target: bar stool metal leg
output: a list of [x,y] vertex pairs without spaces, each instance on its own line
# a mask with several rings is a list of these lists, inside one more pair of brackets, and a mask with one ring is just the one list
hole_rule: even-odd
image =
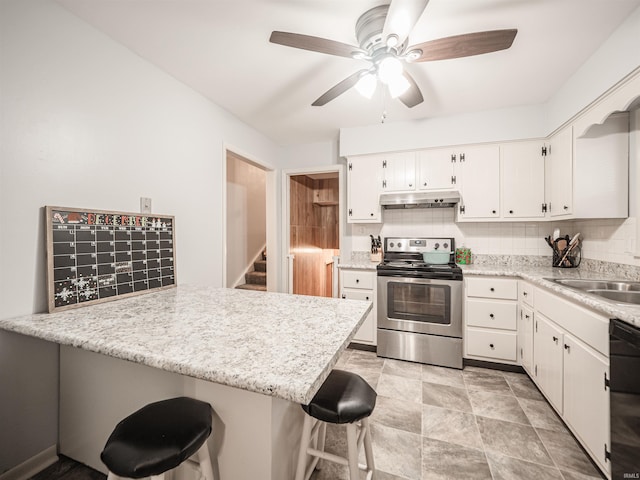
[[356,423],[346,424],[347,436],[348,464],[350,480],[358,480],[359,476],[358,455],[358,432]]

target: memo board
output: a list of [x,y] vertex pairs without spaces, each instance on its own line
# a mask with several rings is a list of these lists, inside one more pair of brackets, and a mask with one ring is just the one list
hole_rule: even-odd
[[49,312],[57,311],[112,300],[176,286],[175,243],[175,224],[173,216],[46,206],[46,221],[48,297]]

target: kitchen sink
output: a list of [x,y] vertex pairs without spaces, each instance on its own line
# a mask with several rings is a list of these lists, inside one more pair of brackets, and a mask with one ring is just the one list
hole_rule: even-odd
[[583,291],[617,303],[626,303],[640,305],[640,282],[628,281],[611,281],[599,280],[577,279],[547,278],[545,279],[567,287]]
[[587,292],[616,302],[623,303],[628,303],[640,305],[640,291],[632,291],[610,290],[601,290],[595,289],[593,290],[587,290]]

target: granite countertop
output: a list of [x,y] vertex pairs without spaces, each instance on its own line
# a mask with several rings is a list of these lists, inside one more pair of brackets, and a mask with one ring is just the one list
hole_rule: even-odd
[[369,260],[352,259],[346,262],[339,261],[338,268],[347,269],[359,269],[376,271],[377,267],[380,262],[372,262]]
[[591,279],[613,281],[622,279],[613,272],[596,272],[579,268],[567,269],[548,267],[521,265],[484,264],[480,265],[470,264],[472,265],[460,265],[464,276],[480,275],[493,276],[508,276],[519,277],[538,286],[543,287],[556,293],[602,313],[610,317],[619,319],[640,328],[640,306],[616,303],[591,294],[567,287],[545,279],[546,278],[564,278]]
[[371,302],[207,287],[181,285],[176,288],[50,314],[35,314],[0,321],[0,328],[173,372],[307,405],[320,387],[372,307]]

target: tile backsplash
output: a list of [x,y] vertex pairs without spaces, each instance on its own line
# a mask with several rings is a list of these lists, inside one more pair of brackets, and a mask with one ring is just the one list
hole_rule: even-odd
[[559,228],[562,235],[581,232],[583,259],[589,259],[640,266],[640,259],[633,256],[636,246],[636,218],[619,219],[572,220],[551,222],[465,223],[455,223],[454,218],[454,208],[432,209],[384,210],[383,215],[384,224],[351,224],[352,251],[368,251],[370,246],[370,235],[385,237],[391,236],[442,237],[455,237],[456,246],[464,246],[471,249],[474,254],[493,255],[512,255],[551,256],[551,250],[543,238],[551,234],[555,228]]

